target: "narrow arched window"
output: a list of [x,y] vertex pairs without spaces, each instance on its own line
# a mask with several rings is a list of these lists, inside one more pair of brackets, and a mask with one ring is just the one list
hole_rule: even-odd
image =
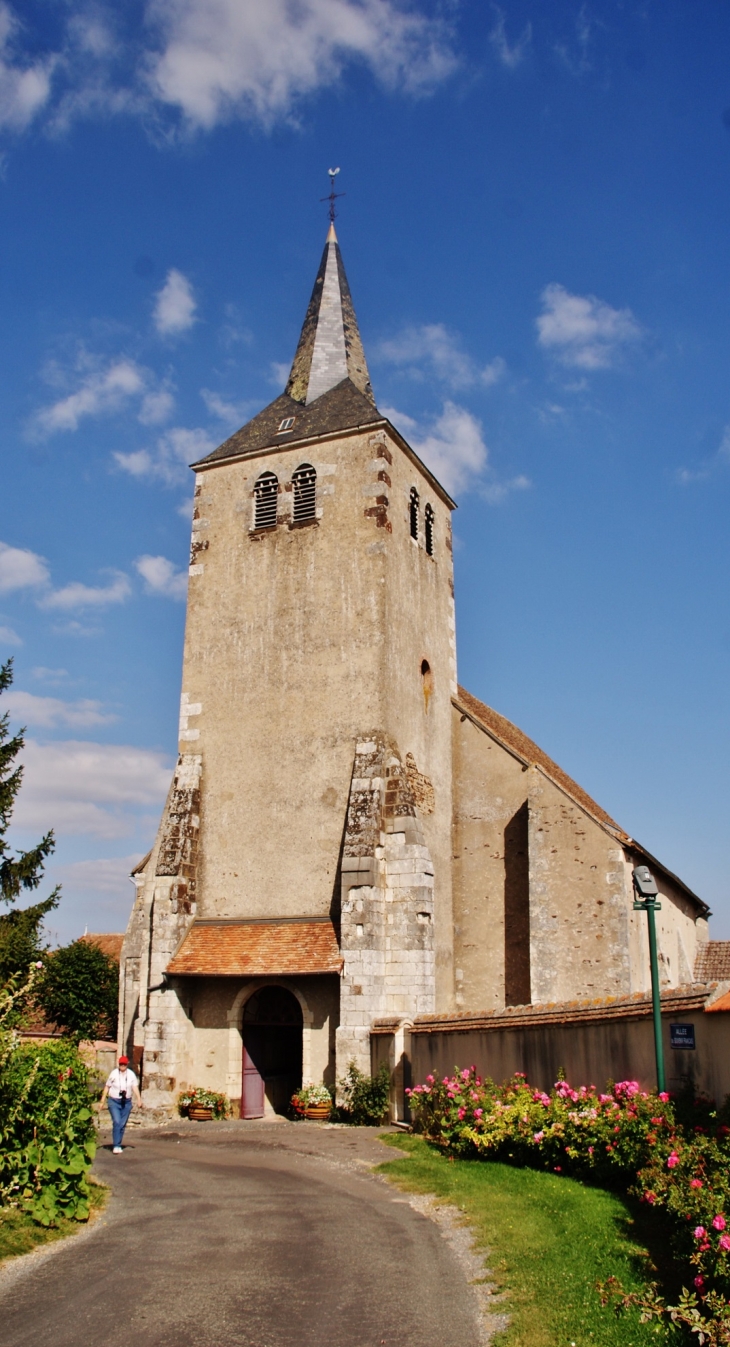
[[254,528],[259,529],[275,528],[277,522],[278,480],[275,474],[270,471],[265,471],[259,477],[254,486],[255,508]]
[[433,556],[434,548],[434,512],[430,504],[427,504],[425,508],[425,545],[426,551],[429,556]]
[[316,518],[316,469],[311,465],[306,463],[299,466],[293,474],[292,478],[293,494],[293,522],[297,523]]
[[409,509],[410,527],[410,537],[417,541],[419,536],[419,496],[415,487],[412,487],[410,493]]

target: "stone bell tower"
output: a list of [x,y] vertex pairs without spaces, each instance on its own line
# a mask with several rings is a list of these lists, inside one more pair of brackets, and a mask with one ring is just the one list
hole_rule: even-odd
[[374,1016],[407,1016],[451,1007],[453,990],[451,864],[452,784],[451,699],[456,683],[450,512],[454,503],[376,405],[340,250],[331,226],[285,392],[195,467],[196,485],[182,682],[178,763],[154,848],[136,875],[138,894],[124,949],[123,1041],[144,1052],[144,1082],[149,1102],[164,1102],[181,1083],[216,1081],[234,1097],[240,1092],[242,1009],[253,989],[271,983],[287,987],[303,1007],[304,1078],[332,1080],[352,1060],[369,1072],[369,1030]]

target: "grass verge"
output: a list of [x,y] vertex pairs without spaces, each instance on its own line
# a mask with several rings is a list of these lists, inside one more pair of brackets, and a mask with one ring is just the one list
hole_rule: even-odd
[[383,1174],[405,1191],[432,1193],[460,1208],[474,1231],[477,1244],[487,1250],[490,1278],[507,1294],[503,1308],[510,1315],[510,1326],[498,1340],[500,1347],[646,1347],[668,1340],[664,1329],[642,1323],[634,1310],[617,1319],[612,1310],[602,1308],[594,1286],[612,1274],[620,1278],[626,1289],[639,1289],[648,1279],[648,1255],[639,1237],[631,1208],[619,1196],[567,1178],[492,1162],[449,1159],[417,1137],[390,1135],[382,1139],[406,1154],[381,1167]]
[[[33,1221],[29,1215],[14,1208],[0,1208],[0,1263],[10,1258],[25,1254],[42,1245],[57,1241],[75,1233],[84,1228],[84,1223],[63,1219],[55,1228],[45,1228]],[[91,1212],[90,1221],[94,1220],[105,1206],[109,1193],[108,1188],[91,1178],[90,1183],[91,1190],[90,1201]]]

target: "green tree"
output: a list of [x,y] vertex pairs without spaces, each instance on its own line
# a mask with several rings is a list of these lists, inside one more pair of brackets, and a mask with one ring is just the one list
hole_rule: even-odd
[[[9,729],[9,715],[7,711],[0,719],[0,902],[11,905],[25,892],[33,891],[39,887],[43,875],[45,862],[55,848],[54,834],[50,830],[33,849],[18,853],[7,846],[6,838],[15,801],[22,783],[23,768],[15,761],[24,745],[24,729],[11,737]],[[58,905],[61,888],[55,888],[46,900],[29,907],[0,914],[0,985],[4,985],[15,973],[26,974],[28,967],[46,950],[42,938],[42,923],[48,913]],[[0,665],[0,695],[9,688],[13,679],[13,660]]]
[[116,961],[108,956],[97,946],[84,940],[79,939],[47,956],[45,969],[35,992],[36,999],[48,1018],[77,1042],[83,1039],[116,1038],[119,979],[119,969]]

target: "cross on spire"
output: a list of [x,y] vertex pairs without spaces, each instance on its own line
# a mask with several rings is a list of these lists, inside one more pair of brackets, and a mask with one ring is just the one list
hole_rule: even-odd
[[328,170],[330,181],[330,192],[328,196],[319,200],[324,201],[329,201],[329,219],[332,226],[336,217],[335,201],[338,197],[346,195],[343,193],[336,193],[334,189],[335,183],[335,177],[340,173],[340,167]]

